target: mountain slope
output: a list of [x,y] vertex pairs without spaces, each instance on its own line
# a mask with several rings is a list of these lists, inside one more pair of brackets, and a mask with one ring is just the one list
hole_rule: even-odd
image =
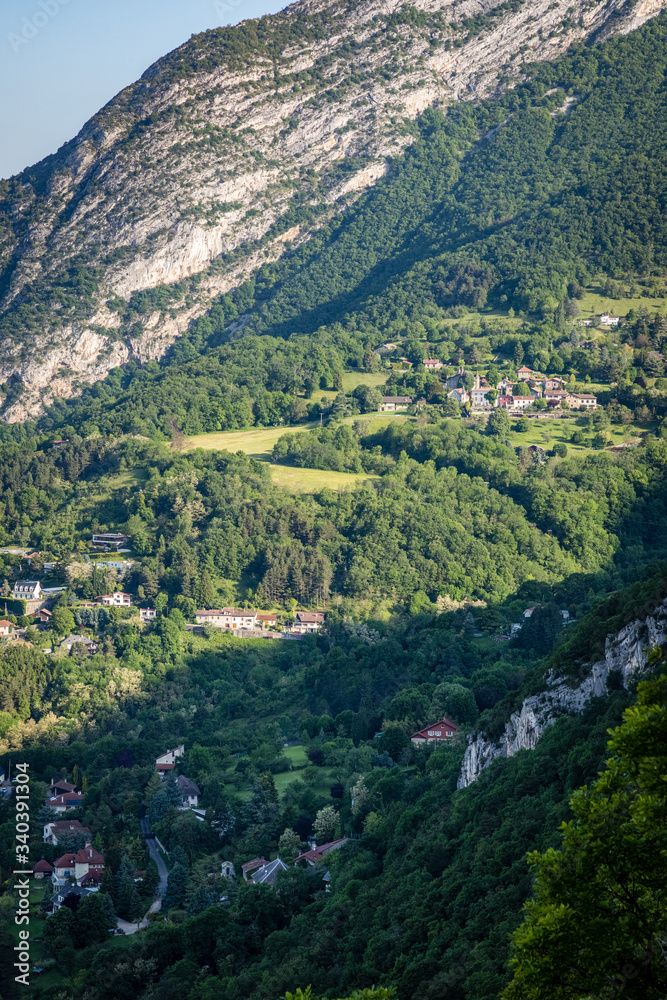
[[138,83],[122,92],[56,154],[0,187],[0,308],[1,380],[23,386],[20,401],[14,391],[3,416],[16,421],[36,412],[55,395],[68,397],[128,359],[158,358],[218,294],[237,286],[262,264],[280,257],[288,245],[308,239],[316,227],[346,209],[364,189],[385,175],[393,158],[414,141],[411,120],[429,106],[476,100],[518,82],[525,60],[553,59],[578,39],[595,40],[634,29],[663,8],[666,1],[574,3],[419,0],[416,4],[370,2],[362,5],[304,0],[278,15],[197,36],[149,69]]

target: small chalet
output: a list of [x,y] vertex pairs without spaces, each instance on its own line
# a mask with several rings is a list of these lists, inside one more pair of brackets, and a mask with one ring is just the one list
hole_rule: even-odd
[[33,877],[37,879],[49,878],[53,874],[54,868],[49,862],[42,858],[32,867]]
[[126,546],[129,541],[128,537],[120,533],[94,533],[92,537],[92,542],[93,546],[101,548],[107,551],[113,550],[117,551]]
[[447,395],[447,398],[453,399],[460,404],[464,404],[468,402],[470,398],[466,390],[462,387],[452,389]]
[[602,326],[614,327],[618,326],[621,317],[608,314],[602,314],[600,317],[600,322]]
[[386,396],[382,398],[380,406],[380,412],[393,412],[405,410],[411,405],[412,401],[411,397],[405,396]]
[[280,871],[288,871],[288,866],[279,858],[266,864],[253,873],[250,880],[255,884],[270,885],[274,885]]
[[156,758],[155,762],[155,766],[158,772],[162,774],[174,769],[175,765],[176,759],[184,755],[184,745],[181,745],[176,748],[168,751]]
[[149,621],[155,619],[157,613],[155,609],[151,608],[140,608],[139,611],[141,621]]
[[12,598],[16,599],[20,599],[28,601],[37,600],[42,600],[45,596],[39,581],[22,581],[15,583],[12,592]]
[[82,805],[84,798],[83,793],[74,792],[58,795],[47,799],[44,806],[53,810],[59,813],[63,813],[69,809],[77,808]]
[[434,723],[412,735],[411,741],[414,745],[418,745],[426,743],[433,743],[444,742],[452,737],[455,732],[459,729],[458,725],[445,718],[438,722]]
[[318,847],[315,847],[299,855],[295,859],[295,864],[303,862],[308,865],[313,866],[322,860],[329,852],[337,850],[341,848],[347,843],[349,838],[345,837],[326,843]]
[[85,636],[77,634],[71,634],[61,641],[60,647],[67,650],[68,654],[72,649],[76,645],[85,647],[88,656],[94,654],[98,648],[97,643]]
[[97,602],[105,606],[126,607],[132,605],[132,599],[131,595],[123,592],[113,592],[112,594],[102,595],[96,598]]
[[314,633],[320,630],[324,624],[324,613],[297,612],[295,616],[295,621],[290,630],[293,634],[302,634]]
[[252,872],[263,867],[267,863],[265,858],[263,856],[260,858],[255,858],[241,866],[243,880],[248,882],[248,875]]
[[428,370],[437,370],[442,368],[444,364],[437,359],[424,359],[423,366]]
[[198,624],[209,624],[218,627],[233,629],[250,629],[255,627],[257,622],[257,610],[237,609],[227,607],[222,609],[204,610],[198,610],[195,614],[195,619]]
[[177,784],[181,797],[181,803],[179,808],[183,810],[190,809],[196,809],[198,805],[198,799],[201,792],[197,784],[183,775],[179,775],[177,779]]
[[90,830],[82,825],[79,820],[60,820],[58,821],[50,821],[44,825],[43,838],[44,842],[55,846],[58,844],[59,838],[67,834],[81,835],[90,838],[91,834]]
[[37,623],[41,624],[46,625],[51,621],[52,616],[52,612],[46,608],[42,608],[34,613],[33,617]]
[[54,778],[47,790],[47,802],[49,798],[61,795],[65,795],[76,791],[76,787],[75,784],[70,783],[65,780],[56,779]]
[[0,620],[0,636],[10,636],[12,633],[14,627],[12,623],[6,620]]

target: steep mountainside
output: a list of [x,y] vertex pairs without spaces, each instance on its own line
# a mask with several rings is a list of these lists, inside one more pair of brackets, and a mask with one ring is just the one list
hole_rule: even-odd
[[412,6],[392,0],[362,3],[301,0],[279,15],[199,35],[151,67],[138,83],[126,89],[87,124],[76,139],[26,173],[0,185],[0,369],[6,420],[15,421],[36,413],[55,396],[68,397],[130,358],[142,361],[159,357],[215,299],[295,244],[308,240],[314,229],[343,210],[388,171],[393,158],[414,141],[413,119],[429,105],[445,107],[498,93],[522,79],[525,62],[555,58],[577,40],[596,41],[637,28],[665,6],[665,0],[587,2],[420,0]]

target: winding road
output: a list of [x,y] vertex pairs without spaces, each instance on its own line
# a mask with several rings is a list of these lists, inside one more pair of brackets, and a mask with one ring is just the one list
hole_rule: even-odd
[[[168,870],[158,848],[147,817],[142,815],[140,821],[142,836],[146,844],[151,858],[156,864],[160,880],[156,892],[156,897],[147,912],[152,913],[160,910],[167,886]],[[148,926],[149,922],[146,915],[140,922],[132,923],[118,918],[117,927],[123,930],[126,935],[133,934],[139,930]]]

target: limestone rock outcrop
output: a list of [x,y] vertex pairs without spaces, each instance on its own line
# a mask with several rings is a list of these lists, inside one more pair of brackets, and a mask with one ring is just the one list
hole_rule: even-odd
[[659,605],[654,614],[645,619],[632,621],[616,635],[607,637],[604,658],[591,665],[583,681],[578,686],[571,686],[564,679],[552,673],[547,678],[547,687],[543,692],[525,699],[520,708],[510,716],[499,742],[488,740],[482,732],[469,739],[457,786],[464,789],[478,778],[482,770],[498,757],[511,757],[520,750],[533,750],[546,729],[563,715],[572,713],[579,714],[590,699],[604,694],[607,690],[607,680],[610,674],[618,673],[624,687],[628,687],[631,680],[642,673],[646,666],[648,653],[653,648],[662,644],[667,637],[667,599]]

